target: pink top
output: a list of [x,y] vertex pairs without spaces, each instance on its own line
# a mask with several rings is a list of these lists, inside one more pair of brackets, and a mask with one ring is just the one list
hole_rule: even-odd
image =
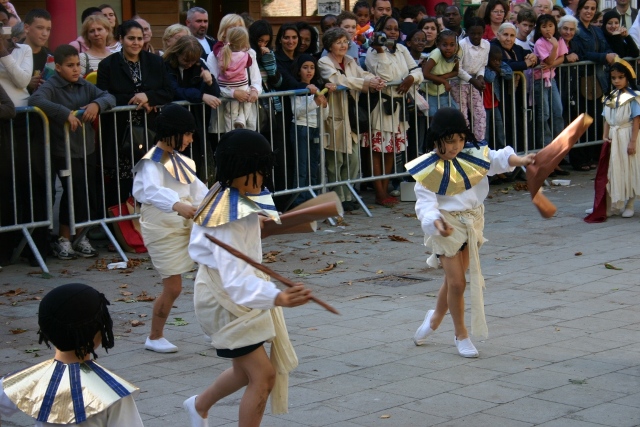
[[[541,36],[535,43],[534,52],[541,62],[548,58],[553,48],[553,44]],[[533,75],[535,80],[545,79],[544,80],[547,87],[551,85],[551,81],[555,76],[555,67],[543,71],[539,69],[533,69]],[[563,39],[558,39],[557,58],[562,56],[568,53],[568,49]]]
[[217,53],[218,64],[220,68],[218,76],[218,83],[223,86],[238,87],[243,86],[248,84],[248,75],[247,68],[250,67],[252,62],[248,52],[244,51],[236,52],[232,52],[231,57],[231,61],[227,69],[223,71],[222,68],[222,49]]

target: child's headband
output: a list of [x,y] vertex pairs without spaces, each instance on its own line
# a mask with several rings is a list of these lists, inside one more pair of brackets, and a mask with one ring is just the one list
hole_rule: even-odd
[[631,65],[626,61],[618,56],[617,55],[614,61],[615,62],[620,63],[628,69],[633,79],[637,79],[635,71]]

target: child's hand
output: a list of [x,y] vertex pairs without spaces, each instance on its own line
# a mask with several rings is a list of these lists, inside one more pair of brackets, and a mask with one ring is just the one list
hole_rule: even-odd
[[630,141],[630,142],[627,149],[627,154],[631,156],[636,154],[636,144],[635,139],[634,141]]
[[258,99],[258,95],[259,97],[257,90],[253,87],[252,86],[249,92],[249,97],[248,102],[253,103],[255,103]]
[[611,139],[608,137],[603,137],[603,142],[611,144],[609,143],[611,143]]
[[453,232],[453,227],[451,227],[442,217],[439,219],[434,221],[434,225],[436,229],[437,229],[441,236],[446,237],[450,236]]
[[203,94],[202,99],[203,102],[210,107],[214,109],[221,105],[221,101],[216,97],[212,95],[208,94]]
[[72,111],[69,115],[67,121],[69,123],[71,131],[75,131],[79,126],[82,127],[82,122],[75,116],[75,112]]
[[314,102],[320,107],[325,108],[327,105],[327,100],[325,96],[319,94],[314,97]]
[[315,95],[319,90],[314,84],[310,84],[306,86],[306,89],[309,90],[310,94],[311,94]]
[[338,85],[333,83],[328,83],[324,86],[327,90],[328,88],[328,92],[331,93],[335,92],[337,89]]
[[552,45],[553,47],[557,47],[558,45],[558,40],[554,37],[553,36],[547,39]]
[[202,69],[200,76],[203,80],[203,82],[209,86],[211,86],[213,83],[213,78],[211,74],[208,70]]
[[447,80],[443,83],[444,87],[444,88],[446,92],[450,92],[451,90],[451,86],[448,80]]
[[398,94],[402,94],[407,93],[415,81],[413,76],[410,75],[405,78],[404,78],[402,82],[397,88],[397,92]]
[[470,78],[469,83],[473,85],[479,92],[483,92],[485,88],[485,84],[484,79],[481,79],[482,76],[480,76],[476,78]]
[[535,162],[535,153],[531,153],[524,156],[515,156],[516,158],[514,163],[513,166],[525,166],[536,163]]
[[311,296],[311,290],[307,289],[301,284],[296,284],[296,286],[287,288],[279,293],[276,298],[274,302],[275,306],[290,307],[294,307],[302,305],[306,303],[310,300]]
[[566,62],[573,63],[573,62],[577,62],[579,59],[578,55],[575,53],[570,53],[565,56]]
[[622,37],[626,37],[628,35],[628,31],[626,27],[619,27],[618,32]]
[[246,91],[241,89],[235,89],[233,92],[233,98],[240,102],[247,102],[249,99],[250,94]]
[[270,53],[270,49],[269,48],[265,46],[266,47],[261,47],[261,51],[262,55],[264,55]]
[[194,216],[197,210],[193,205],[188,204],[181,202],[177,202],[173,205],[172,209],[178,213],[178,215],[179,215],[186,219],[192,219]]
[[100,111],[100,108],[98,104],[94,103],[91,103],[81,108],[85,110],[84,114],[82,116],[82,121],[85,122],[92,122],[98,115]]
[[606,56],[606,61],[610,64],[612,64],[617,56],[617,54],[615,53],[608,53]]
[[40,75],[36,75],[31,78],[30,82],[27,87],[28,88],[30,92],[32,92],[36,91],[43,82],[43,80],[41,76]]
[[356,42],[361,45],[365,43],[366,41],[366,36],[365,38],[364,34],[361,34],[356,36]]

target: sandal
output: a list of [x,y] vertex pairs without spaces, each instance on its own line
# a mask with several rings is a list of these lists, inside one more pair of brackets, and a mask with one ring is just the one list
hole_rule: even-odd
[[390,196],[382,200],[375,200],[375,203],[382,206],[389,208],[393,207],[394,206],[399,203],[398,199],[394,197]]

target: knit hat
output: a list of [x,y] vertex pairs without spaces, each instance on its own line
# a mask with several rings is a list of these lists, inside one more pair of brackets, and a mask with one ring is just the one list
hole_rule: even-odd
[[57,287],[48,293],[40,302],[38,315],[39,333],[39,343],[44,343],[50,348],[49,341],[60,351],[69,351],[74,350],[79,359],[83,359],[89,353],[98,358],[94,351],[94,336],[100,331],[102,338],[102,346],[107,350],[114,346],[113,323],[107,308],[108,302],[104,295],[88,285],[73,283]]
[[275,163],[275,157],[272,151],[270,144],[264,136],[257,132],[245,129],[236,129],[226,133],[221,138],[215,154],[216,168],[216,180],[226,186],[230,185],[233,179],[255,173],[260,173],[263,177],[264,184],[270,189],[272,189],[271,176],[272,169]]
[[439,109],[431,119],[431,125],[426,135],[427,148],[432,149],[437,146],[439,141],[446,137],[457,133],[465,135],[467,142],[477,143],[475,136],[467,124],[466,120],[461,112],[455,108],[447,107]]
[[162,108],[156,119],[156,135],[155,140],[157,141],[173,137],[180,137],[188,132],[195,133],[196,126],[195,119],[189,110],[177,104],[168,104]]

